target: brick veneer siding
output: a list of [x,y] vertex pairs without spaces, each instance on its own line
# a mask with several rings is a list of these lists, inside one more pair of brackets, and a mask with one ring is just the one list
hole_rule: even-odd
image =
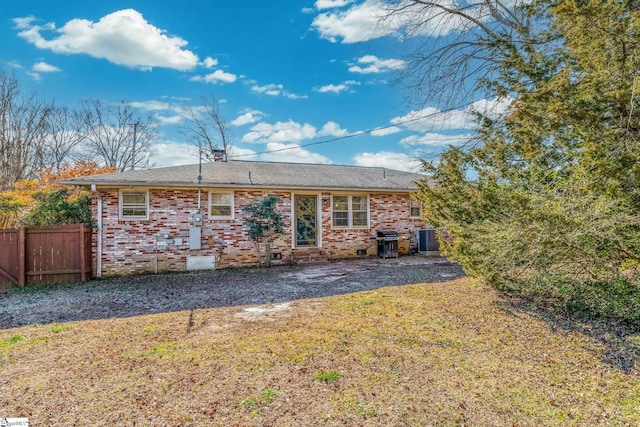
[[[322,213],[322,225],[323,231],[322,244],[323,248],[331,258],[357,258],[357,249],[365,249],[370,257],[377,255],[377,248],[376,231],[381,230],[393,230],[399,234],[399,251],[401,255],[409,254],[410,244],[409,236],[410,230],[430,228],[421,218],[410,218],[410,196],[406,194],[375,194],[369,194],[370,221],[369,228],[357,228],[349,229],[333,228],[332,221],[331,203],[323,204]],[[323,193],[322,197],[330,199],[331,193]]]
[[[253,199],[274,193],[281,198],[278,208],[284,215],[286,233],[276,238],[272,251],[281,253],[282,259],[272,263],[287,263],[294,259],[292,251],[292,193],[287,191],[237,190],[214,190],[234,192],[234,219],[209,220],[208,209],[208,190],[202,189],[201,200],[204,223],[201,230],[201,250],[189,250],[188,245],[188,236],[193,214],[198,211],[198,191],[190,189],[149,189],[149,218],[141,220],[119,220],[119,188],[99,188],[102,204],[102,274],[106,276],[150,272],[185,271],[187,257],[191,255],[215,257],[216,268],[257,265],[254,242],[249,241],[247,232],[243,229],[242,208]],[[410,200],[408,194],[369,194],[370,227],[362,229],[342,229],[332,227],[331,192],[315,193],[320,199],[322,232],[318,239],[321,243],[320,253],[327,259],[356,257],[358,248],[366,250],[369,256],[377,255],[376,229],[396,230],[400,234],[399,250],[403,255],[409,252],[409,230],[428,227],[420,218],[410,218]],[[97,229],[93,235],[94,271],[97,271]],[[97,217],[97,200],[94,196],[93,204],[94,222]],[[182,245],[175,244],[176,239],[182,239]]]

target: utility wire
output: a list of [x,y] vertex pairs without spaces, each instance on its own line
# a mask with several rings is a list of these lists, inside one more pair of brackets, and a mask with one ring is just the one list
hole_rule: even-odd
[[[293,150],[316,145],[324,144],[346,139],[358,137],[364,135],[369,134],[375,131],[386,129],[429,118],[435,116],[452,112],[461,108],[469,104],[464,104],[459,106],[454,107],[418,117],[406,120],[393,124],[374,128],[363,131],[359,131],[352,134],[337,137],[326,140],[319,141],[298,145],[294,147],[287,147],[259,152],[234,155],[228,157],[232,158],[247,157],[284,151]],[[465,137],[466,138],[451,138],[454,139],[469,139]]]

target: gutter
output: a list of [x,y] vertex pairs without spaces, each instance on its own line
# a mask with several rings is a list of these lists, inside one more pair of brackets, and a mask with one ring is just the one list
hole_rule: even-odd
[[97,233],[96,264],[96,277],[101,279],[102,267],[102,253],[103,227],[102,218],[103,214],[102,210],[102,200],[101,193],[97,189],[95,184],[91,184],[91,191],[97,198]]
[[211,188],[266,190],[301,191],[320,191],[367,192],[378,193],[382,192],[399,193],[414,192],[418,190],[418,186],[412,187],[371,187],[337,186],[333,187],[329,186],[299,186],[271,184],[220,183],[211,182],[195,183],[157,182],[144,181],[128,182],[119,182],[115,181],[107,182],[80,182],[60,181],[60,183],[67,185],[90,185],[91,187],[98,186],[106,188],[132,188],[136,187],[151,188],[194,189]]

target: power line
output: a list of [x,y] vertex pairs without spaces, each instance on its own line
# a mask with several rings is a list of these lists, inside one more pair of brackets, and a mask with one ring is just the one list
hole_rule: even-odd
[[[323,144],[334,142],[341,140],[358,137],[380,130],[391,128],[420,120],[426,119],[435,116],[452,112],[461,108],[469,104],[464,104],[459,106],[453,107],[445,110],[441,110],[430,114],[406,120],[393,124],[357,132],[352,134],[341,136],[325,140],[298,145],[294,147],[287,147],[259,152],[253,153],[241,154],[229,156],[231,158],[247,157],[259,155],[299,149],[306,147]],[[456,138],[459,139],[469,139],[467,138]]]

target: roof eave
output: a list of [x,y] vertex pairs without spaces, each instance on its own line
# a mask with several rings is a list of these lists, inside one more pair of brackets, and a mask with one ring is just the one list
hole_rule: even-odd
[[59,182],[64,185],[83,186],[87,187],[92,186],[105,188],[110,187],[134,187],[157,188],[225,188],[250,189],[289,190],[294,191],[336,191],[389,192],[411,192],[419,190],[417,186],[404,188],[398,187],[349,187],[327,186],[290,186],[267,184],[261,184],[219,183],[204,182],[200,183],[180,182],[176,182],[122,181],[107,181],[103,182],[89,181],[68,181],[64,180]]

